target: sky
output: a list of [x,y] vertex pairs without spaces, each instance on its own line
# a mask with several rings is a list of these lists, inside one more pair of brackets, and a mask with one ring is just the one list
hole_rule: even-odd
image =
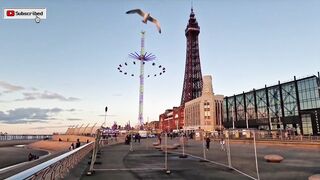
[[[184,32],[190,15],[191,1],[185,0],[70,0],[66,1],[34,0],[20,0],[10,1],[0,0],[0,131],[15,134],[49,134],[53,132],[65,132],[68,127],[74,125],[92,126],[96,123],[100,126],[105,120],[105,106],[108,106],[106,121],[110,127],[115,120],[118,124],[123,125],[130,121],[133,125],[138,123],[139,80],[137,76],[126,76],[118,72],[117,68],[119,64],[132,61],[127,54],[140,51],[140,31],[146,31],[145,40],[146,51],[156,55],[155,63],[160,64],[166,68],[166,73],[161,76],[146,78],[144,93],[144,122],[158,120],[160,114],[169,108],[180,105],[182,91],[186,50],[186,39]],[[202,75],[212,75],[214,93],[228,96],[272,84],[293,79],[293,76],[302,77],[315,74],[320,70],[320,0],[314,0],[240,0],[193,0],[193,7],[195,15],[200,27],[199,44]],[[3,8],[22,8],[47,8],[47,18],[38,24],[31,20],[3,20]],[[145,24],[141,22],[142,18],[135,14],[127,15],[126,11],[138,8],[148,12],[160,21],[162,33],[158,33],[155,26],[151,23]],[[127,70],[138,75],[139,68],[132,65]],[[146,73],[157,71],[150,66],[146,66]]]

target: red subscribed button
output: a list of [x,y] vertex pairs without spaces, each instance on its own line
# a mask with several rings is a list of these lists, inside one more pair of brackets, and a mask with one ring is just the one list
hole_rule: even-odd
[[9,16],[15,16],[15,11],[13,10],[7,10],[6,15]]

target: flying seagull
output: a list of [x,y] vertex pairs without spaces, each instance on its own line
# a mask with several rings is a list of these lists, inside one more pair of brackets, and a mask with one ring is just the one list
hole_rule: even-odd
[[141,10],[142,9],[132,9],[134,10],[127,11],[126,14],[132,14],[136,13],[143,17],[143,18],[142,22],[146,24],[147,24],[147,22],[148,20],[154,23],[156,26],[160,34],[161,32],[160,24],[158,20],[150,16],[150,13],[146,13]]

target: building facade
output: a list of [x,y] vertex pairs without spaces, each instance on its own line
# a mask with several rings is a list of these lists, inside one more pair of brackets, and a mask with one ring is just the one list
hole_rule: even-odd
[[248,92],[244,92],[240,94],[224,98],[223,109],[224,107],[224,116],[223,125],[227,128],[254,128],[272,130],[277,130],[281,129],[288,130],[290,129],[294,131],[298,134],[309,135],[320,135],[320,123],[319,119],[320,111],[320,87],[319,72],[317,77],[315,75],[299,79],[294,78],[294,80],[288,82],[282,83],[279,81],[277,85],[267,86],[258,90],[254,89]]
[[144,128],[145,130],[157,132],[159,129],[159,121],[150,121],[152,122],[148,122],[144,124]]
[[216,122],[215,125],[215,130],[222,130],[224,128],[223,123],[223,106],[224,96],[222,95],[214,95],[215,111]]
[[168,109],[163,113],[159,116],[159,127],[161,131],[171,132],[175,130],[178,131],[182,129],[183,129],[184,123],[184,106],[180,106],[178,107],[173,107],[172,109]]
[[201,129],[207,131],[212,131],[216,130],[220,127],[219,124],[219,118],[222,118],[222,113],[221,109],[223,100],[223,96],[219,95],[215,96],[213,92],[212,83],[212,76],[203,76],[203,86],[202,95],[197,98],[185,103],[185,125],[184,130],[191,131]]

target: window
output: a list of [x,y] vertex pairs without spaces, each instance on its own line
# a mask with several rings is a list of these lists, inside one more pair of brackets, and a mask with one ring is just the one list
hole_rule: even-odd
[[317,103],[320,101],[319,93],[319,89],[316,76],[311,78],[298,81],[298,88],[299,92],[300,104],[302,110],[309,109],[320,108],[320,104]]
[[257,118],[259,119],[263,119],[268,117],[267,114],[267,104],[266,93],[264,89],[256,91],[257,108]]
[[312,135],[312,128],[311,115],[309,114],[305,114],[301,115],[302,122],[302,126],[303,134],[306,135]]

